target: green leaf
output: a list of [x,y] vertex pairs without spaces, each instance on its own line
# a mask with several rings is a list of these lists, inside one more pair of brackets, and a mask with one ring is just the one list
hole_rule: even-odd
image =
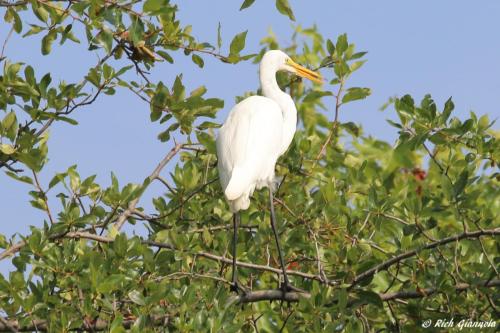
[[172,64],[174,61],[173,59],[167,52],[163,51],[159,50],[161,51],[157,51],[155,52],[168,62]]
[[44,75],[40,81],[38,88],[42,97],[45,97],[47,92],[47,89],[51,82],[51,77],[50,73],[48,73]]
[[15,112],[11,111],[6,115],[2,121],[2,128],[6,131],[10,129],[16,122],[17,124],[17,118]]
[[104,47],[104,48],[108,54],[111,52],[112,48],[113,40],[113,36],[112,32],[107,29],[102,29],[104,30],[101,30],[96,39],[96,40],[100,45]]
[[370,95],[372,91],[368,88],[361,88],[355,87],[357,88],[349,88],[344,96],[343,95],[342,102],[343,104],[346,103],[357,100],[363,99]]
[[117,315],[115,319],[113,321],[110,326],[110,333],[125,333],[126,331],[123,327],[123,316],[121,315]]
[[190,97],[200,96],[204,95],[207,91],[207,89],[206,87],[202,85],[192,91],[191,90]]
[[181,80],[181,76],[176,76],[173,87],[173,92],[175,96],[178,100],[183,99],[184,97],[185,88],[184,87]]
[[129,70],[135,66],[131,65],[128,65],[123,67],[114,74],[115,79],[117,77],[118,77],[122,75]]
[[129,291],[128,295],[131,301],[138,305],[143,306],[146,304],[145,301],[144,296],[139,291],[135,290],[130,292]]
[[320,91],[314,90],[307,94],[303,100],[304,103],[312,102],[316,101],[322,97],[327,96],[332,96],[332,92],[328,91]]
[[441,116],[442,121],[445,122],[447,121],[450,115],[454,108],[454,104],[451,97],[446,101],[445,106],[443,112]]
[[390,125],[399,129],[402,129],[403,127],[402,125],[393,121],[389,119],[386,119],[386,120]]
[[143,7],[143,11],[146,12],[150,12],[150,13],[159,11],[163,7],[167,5],[168,5],[168,1],[164,0],[146,0],[144,3]]
[[353,60],[361,58],[369,52],[358,52],[356,53],[355,53],[349,57],[349,60]]
[[340,35],[337,40],[336,45],[337,52],[339,56],[341,55],[347,50],[348,46],[347,36],[344,32],[344,34]]
[[112,77],[114,74],[114,69],[110,66],[108,64],[104,63],[102,67],[103,76],[105,81],[107,81],[112,78]]
[[57,173],[51,180],[49,183],[49,189],[53,187],[59,183],[60,182],[62,182],[67,174],[65,173]]
[[371,291],[365,291],[361,290],[356,292],[357,296],[358,296],[360,301],[364,304],[372,304],[380,308],[384,307],[382,300],[379,295],[375,292]]
[[288,16],[291,19],[289,20],[295,21],[295,17],[291,8],[289,4],[288,0],[276,0],[276,7],[279,12],[284,15]]
[[68,36],[71,32],[72,28],[72,24],[68,24],[65,28],[62,34],[62,35],[60,43],[61,45],[64,44],[64,43],[68,37]]
[[196,136],[199,142],[204,145],[207,149],[209,153],[214,154],[215,154],[216,150],[215,140],[212,136],[205,132],[200,131],[196,131]]
[[335,51],[335,46],[331,40],[329,39],[327,39],[327,49],[330,55],[332,55]]
[[343,128],[351,134],[356,137],[358,137],[360,134],[360,129],[355,123],[351,122],[345,122],[347,123],[342,123],[341,126]]
[[241,6],[239,10],[240,10],[240,11],[249,7],[256,1],[254,0],[245,0]]
[[217,42],[218,48],[220,51],[220,49],[222,45],[221,28],[221,24],[219,21],[218,25],[217,34]]
[[143,40],[144,26],[142,20],[134,16],[132,19],[132,23],[129,28],[129,34],[131,41],[135,44]]
[[41,51],[43,55],[47,55],[51,52],[51,48],[53,41],[57,38],[57,34],[56,30],[50,30],[48,34],[42,39],[42,44]]
[[467,184],[469,175],[468,170],[463,170],[459,176],[458,180],[456,182],[453,187],[453,189],[455,196],[459,196],[464,190]]
[[55,119],[60,120],[66,122],[72,125],[78,125],[78,121],[77,121],[74,119],[68,117],[62,116],[57,116],[57,118]]
[[31,24],[30,23],[31,29],[27,32],[21,37],[26,37],[28,36],[37,34],[44,30],[47,30],[43,27],[39,26]]
[[34,71],[32,67],[28,65],[28,66],[25,67],[24,72],[26,80],[30,85],[35,85],[36,83],[36,81]]
[[19,34],[22,30],[22,22],[18,14],[13,8],[14,7],[10,7],[7,11],[5,16],[5,20],[8,22],[10,22],[14,21],[13,27],[15,32]]
[[239,55],[240,52],[244,49],[247,32],[248,31],[243,31],[245,32],[240,33],[235,36],[231,42],[230,47],[230,55]]
[[210,128],[217,128],[221,127],[221,125],[213,122],[206,121],[196,127],[201,130],[202,130]]
[[35,16],[42,21],[42,22],[47,23],[47,22],[49,15],[48,11],[43,7],[41,6],[36,7],[38,8],[33,7]]
[[30,177],[26,176],[20,176],[13,172],[9,171],[7,171],[6,174],[10,177],[16,180],[29,184],[33,184],[33,180]]
[[204,64],[204,60],[198,55],[193,53],[192,56],[192,61],[197,65],[199,66],[197,67],[203,68]]
[[350,67],[350,71],[353,72],[360,68],[366,61],[367,60],[360,60],[362,61],[357,61],[351,64]]
[[97,69],[95,68],[91,68],[89,71],[89,73],[85,78],[95,86],[100,88],[100,84],[101,76]]

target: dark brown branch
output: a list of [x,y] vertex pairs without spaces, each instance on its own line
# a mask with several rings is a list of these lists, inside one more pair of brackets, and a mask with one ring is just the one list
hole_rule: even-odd
[[435,242],[433,242],[417,249],[412,250],[401,254],[394,257],[356,276],[351,284],[348,289],[350,289],[359,283],[360,281],[388,268],[393,265],[407,258],[414,256],[418,253],[424,250],[432,249],[452,242],[459,241],[466,239],[478,238],[481,236],[489,235],[492,236],[496,235],[500,235],[500,227],[495,229],[487,230],[480,230],[472,232],[465,232],[461,234],[453,236],[448,237]]
[[[396,299],[406,299],[421,298],[426,297],[439,292],[438,288],[428,288],[418,291],[404,291],[387,293],[379,295],[383,301],[388,301]],[[462,291],[476,287],[488,287],[486,288],[496,287],[500,286],[500,280],[490,280],[492,281],[481,282],[477,284],[460,283],[455,286],[455,290],[458,292]]]
[[24,170],[22,169],[18,169],[11,166],[16,163],[17,163],[17,160],[12,160],[11,164],[9,164],[6,162],[0,162],[0,168],[5,167],[10,171],[16,173],[22,172]]
[[271,290],[261,290],[248,292],[244,294],[238,296],[234,296],[233,299],[236,303],[240,304],[256,302],[263,301],[270,301],[277,300],[289,302],[298,302],[302,298],[308,299],[312,296],[308,293],[290,292],[285,293],[281,290],[277,289]]

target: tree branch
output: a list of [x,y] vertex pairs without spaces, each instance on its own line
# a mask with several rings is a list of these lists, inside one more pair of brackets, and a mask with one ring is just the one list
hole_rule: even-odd
[[274,289],[272,290],[262,290],[247,292],[244,294],[232,297],[232,300],[239,304],[249,303],[263,301],[270,301],[277,300],[289,302],[298,302],[302,298],[308,299],[312,296],[309,293],[289,292],[284,293],[281,289]]
[[493,236],[496,235],[500,235],[500,227],[495,229],[485,230],[480,230],[472,232],[465,232],[461,234],[453,236],[448,237],[435,242],[433,242],[417,249],[405,252],[390,259],[360,274],[355,277],[352,283],[348,288],[349,290],[364,279],[369,277],[407,258],[414,256],[418,253],[424,250],[432,249],[449,243],[462,240],[467,239],[479,238],[480,236],[489,235]]
[[[176,144],[164,158],[147,178],[151,182],[159,175],[161,171],[170,160],[176,155],[178,151],[182,148],[183,144]],[[128,207],[118,218],[116,223],[113,227],[118,231],[119,231],[127,219],[135,210],[135,208],[141,196],[133,200],[129,203]]]
[[[388,301],[396,299],[406,299],[421,298],[426,297],[439,292],[438,288],[427,288],[417,291],[403,291],[395,292],[380,294],[379,295],[383,301]],[[455,286],[455,290],[458,292],[473,288],[474,287],[488,287],[486,288],[496,287],[500,286],[500,280],[493,280],[489,281],[484,281],[477,284],[460,283]]]

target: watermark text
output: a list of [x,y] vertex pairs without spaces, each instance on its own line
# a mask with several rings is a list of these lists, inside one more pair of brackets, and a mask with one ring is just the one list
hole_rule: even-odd
[[460,331],[466,328],[470,329],[471,328],[479,329],[494,328],[498,327],[496,321],[492,320],[485,321],[469,319],[465,319],[457,320],[453,318],[436,319],[434,320],[428,319],[423,321],[420,325],[424,328],[431,328],[429,327],[438,328],[455,328]]

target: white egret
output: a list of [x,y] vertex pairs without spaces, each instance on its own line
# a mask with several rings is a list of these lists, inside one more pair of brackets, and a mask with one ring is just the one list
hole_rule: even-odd
[[287,275],[277,233],[273,203],[273,192],[275,185],[275,165],[277,160],[288,148],[296,131],[297,115],[296,107],[291,97],[279,88],[276,78],[277,71],[286,71],[317,82],[322,82],[321,76],[317,73],[297,64],[284,52],[277,50],[265,52],[260,64],[260,80],[263,96],[251,96],[238,103],[230,112],[217,137],[217,147],[218,165],[220,181],[226,198],[233,213],[233,236],[232,253],[233,257],[232,288],[236,292],[239,288],[236,277],[236,252],[237,230],[240,219],[239,211],[247,209],[250,204],[250,197],[255,189],[269,188],[269,194],[271,217],[271,225],[277,246],[284,281],[281,287],[284,292],[292,290]]

